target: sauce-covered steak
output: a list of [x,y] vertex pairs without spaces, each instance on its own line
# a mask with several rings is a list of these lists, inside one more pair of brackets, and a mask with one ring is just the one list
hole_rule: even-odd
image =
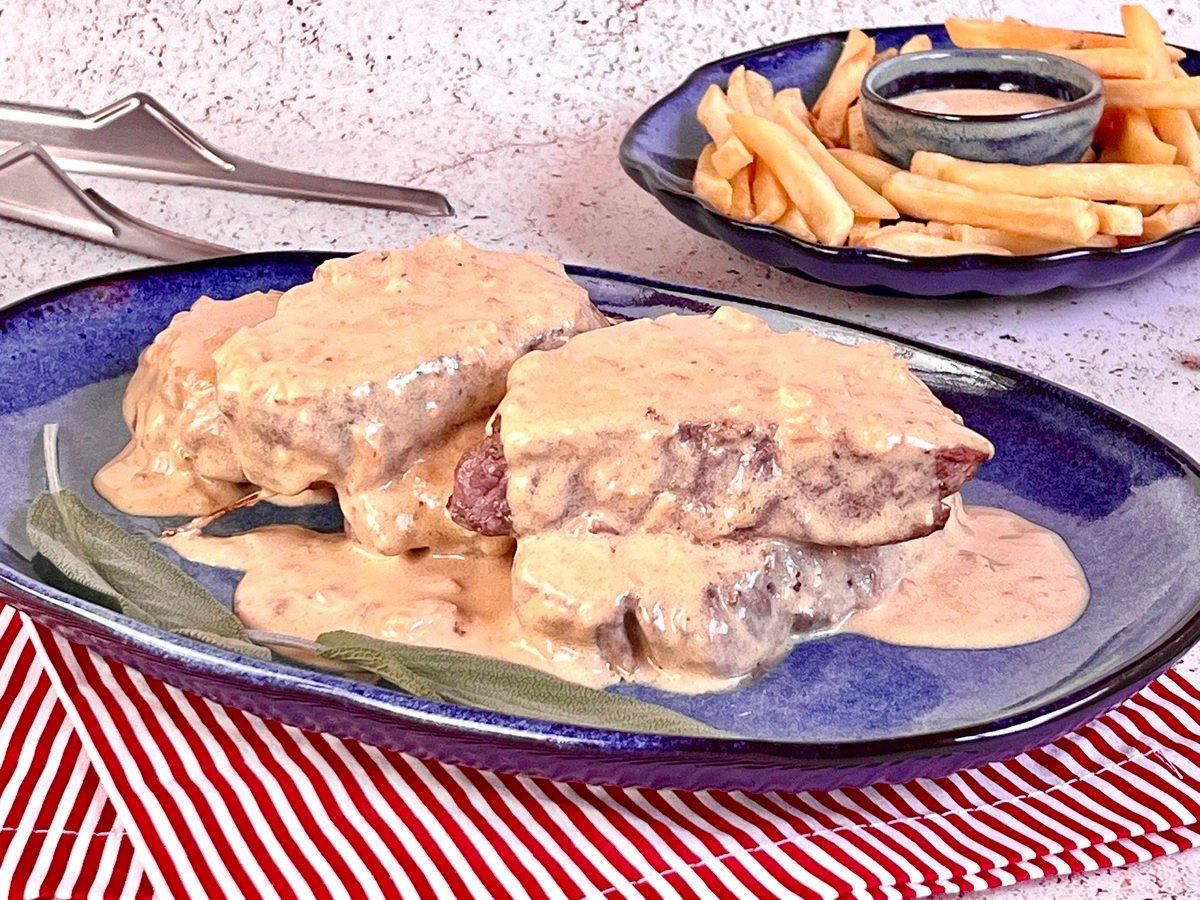
[[488,416],[503,395],[510,365],[530,350],[557,347],[574,334],[607,324],[583,290],[567,278],[560,264],[542,255],[490,252],[475,248],[454,235],[395,251],[365,253],[324,263],[311,281],[283,293],[273,317],[234,335],[216,351],[217,401],[227,421],[239,462],[251,482],[283,494],[294,494],[317,482],[333,485],[355,536],[384,553],[423,539],[404,533],[412,494],[401,482],[466,423]]
[[530,632],[545,634],[563,645],[583,647],[597,646],[613,670],[632,680],[654,680],[663,673],[679,673],[726,683],[761,671],[789,651],[795,634],[836,624],[855,610],[869,607],[899,578],[899,547],[843,549],[769,541],[724,540],[702,544],[671,534],[612,535],[554,532],[520,539],[513,569],[514,607],[521,624]]
[[871,546],[908,540],[937,530],[949,514],[944,503],[993,452],[989,442],[968,428],[883,344],[846,345],[804,332],[775,333],[755,317],[725,307],[711,317],[673,315],[625,323],[577,337],[555,351],[528,355],[514,364],[499,412],[499,442],[468,453],[451,507],[459,521],[493,534],[505,532],[502,504],[496,503],[491,484],[505,478],[511,532],[519,537],[562,528],[580,517],[621,535],[639,531],[684,534],[702,542],[737,536],[839,546]]

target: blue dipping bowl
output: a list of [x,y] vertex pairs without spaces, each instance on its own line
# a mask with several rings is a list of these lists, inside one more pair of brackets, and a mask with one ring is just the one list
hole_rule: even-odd
[[[1063,57],[1033,51],[953,48],[898,55],[875,64],[862,80],[861,99],[866,130],[879,151],[906,169],[917,150],[930,150],[969,160],[1026,164],[1078,161],[1089,146],[1103,110],[1103,85],[1100,77],[1086,67]],[[1061,105],[1025,113],[973,115],[917,110],[893,102],[898,98],[918,92],[958,88],[996,90],[1043,94],[1061,99]]]

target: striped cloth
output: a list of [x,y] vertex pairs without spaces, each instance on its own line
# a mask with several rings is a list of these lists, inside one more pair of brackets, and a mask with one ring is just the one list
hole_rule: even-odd
[[79,735],[67,717],[43,665],[16,612],[0,604],[0,864],[0,885],[9,887],[11,898],[150,898],[153,893],[115,809],[90,762]]
[[648,791],[555,782],[448,766],[280,725],[175,690],[0,613],[6,654],[0,720],[6,755],[0,791],[0,884],[13,884],[9,897],[364,897],[716,898],[762,896],[902,898],[966,891],[1143,860],[1200,844],[1200,687],[1173,671],[1127,703],[1071,736],[1014,760],[902,786],[801,794]]

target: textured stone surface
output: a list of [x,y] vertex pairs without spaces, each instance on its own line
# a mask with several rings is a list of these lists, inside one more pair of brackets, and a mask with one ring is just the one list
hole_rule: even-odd
[[[565,259],[785,301],[1021,366],[1093,396],[1145,422],[1190,452],[1200,456],[1200,262],[1179,265],[1122,288],[1004,300],[931,301],[872,298],[792,280],[678,224],[620,172],[615,151],[624,129],[648,103],[705,60],[788,38],[855,25],[939,21],[946,15],[1018,15],[1052,24],[1118,29],[1117,1],[891,0],[796,0],[792,3],[543,0],[320,2],[281,0],[174,3],[167,0],[22,0],[0,4],[0,97],[93,110],[134,89],[155,94],[217,146],[282,165],[340,175],[416,184],[445,191],[459,211],[453,219],[432,220],[379,211],[109,180],[82,179],[131,212],[156,223],[245,249],[301,247],[353,249],[403,244],[450,228],[496,248],[534,248]],[[143,264],[143,259],[0,220],[0,302],[64,281]],[[1185,854],[1135,867],[999,891],[1008,898],[1168,898],[1196,896],[1200,854]],[[1200,11],[1193,0],[1148,1],[1175,43],[1200,47]]]

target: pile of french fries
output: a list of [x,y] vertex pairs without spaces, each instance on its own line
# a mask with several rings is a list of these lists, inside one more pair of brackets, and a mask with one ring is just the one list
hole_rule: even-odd
[[766,77],[740,66],[731,74],[725,89],[710,84],[696,111],[712,140],[699,155],[693,182],[695,194],[723,214],[742,221],[774,226],[798,238],[830,246],[862,246],[913,256],[965,254],[1025,255],[1082,247],[1110,248],[1155,239],[1200,221],[1200,77],[1188,77],[1179,65],[1184,53],[1165,44],[1161,27],[1144,7],[1122,6],[1123,36],[1041,27],[1011,18],[1000,22],[951,18],[944,23],[952,41],[960,47],[1033,49],[1069,57],[1098,73],[1105,83],[1105,109],[1091,149],[1079,163],[1024,166],[968,161],[924,150],[915,154],[907,171],[883,159],[871,143],[863,123],[859,94],[864,73],[879,58],[931,48],[928,36],[918,35],[902,46],[877,54],[874,40],[859,30],[850,31],[832,74],[811,111],[796,86],[777,90]]

